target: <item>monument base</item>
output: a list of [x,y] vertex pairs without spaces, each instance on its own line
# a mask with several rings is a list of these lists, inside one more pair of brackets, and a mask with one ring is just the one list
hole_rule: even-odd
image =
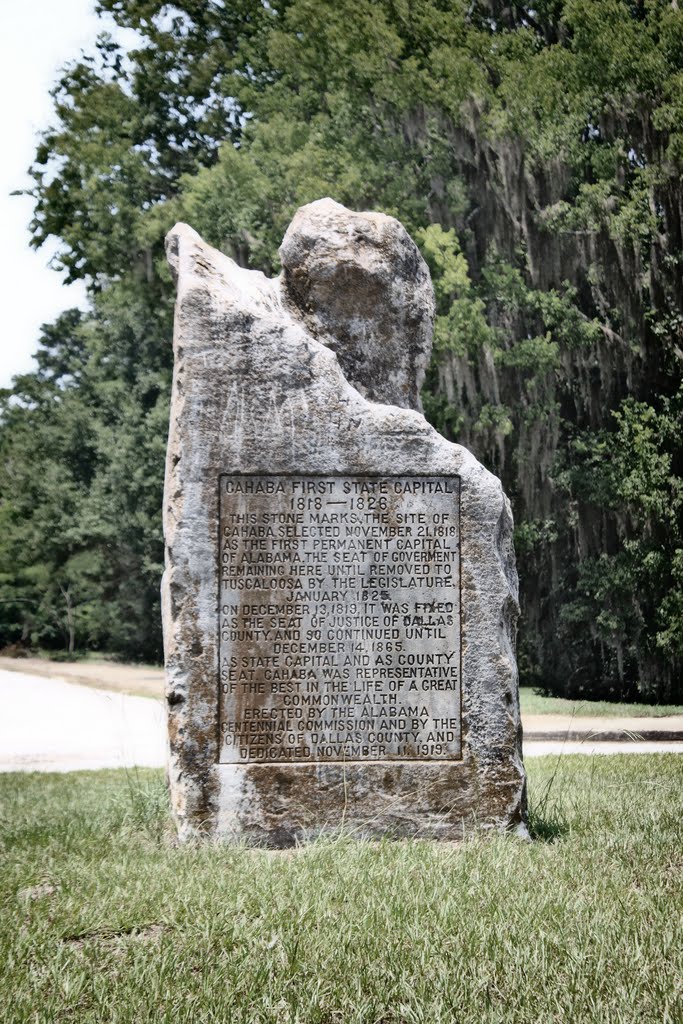
[[170,261],[178,280],[174,378],[164,508],[166,556],[163,596],[170,748],[169,774],[174,811],[181,837],[209,834],[279,848],[343,827],[361,837],[416,836],[454,840],[477,828],[525,828],[525,787],[514,644],[517,598],[510,509],[499,482],[464,449],[435,433],[417,407],[430,344],[433,301],[428,273],[417,249],[398,222],[378,214],[353,214],[327,199],[300,210],[282,245],[283,277],[273,281],[240,268],[181,224],[169,236]]

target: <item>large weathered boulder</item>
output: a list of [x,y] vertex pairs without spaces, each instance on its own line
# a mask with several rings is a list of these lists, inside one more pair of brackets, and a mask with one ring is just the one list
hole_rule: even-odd
[[163,593],[172,802],[181,837],[210,834],[282,847],[343,824],[366,836],[388,834],[456,839],[476,827],[525,827],[524,775],[514,645],[517,597],[510,508],[500,484],[467,450],[439,436],[416,409],[430,347],[433,298],[428,273],[415,245],[398,222],[381,214],[354,214],[328,199],[300,209],[282,244],[283,275],[275,281],[239,267],[181,223],[169,233],[167,251],[178,285],[174,344],[175,362],[164,506],[166,558]]

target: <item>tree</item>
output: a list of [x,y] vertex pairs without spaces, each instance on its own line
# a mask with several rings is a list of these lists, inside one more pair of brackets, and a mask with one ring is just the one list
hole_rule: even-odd
[[[683,346],[681,163],[683,159],[683,13],[663,0],[541,0],[535,4],[430,0],[244,0],[226,5],[217,0],[101,0],[99,8],[139,34],[140,46],[127,54],[103,37],[95,54],[68,67],[55,91],[57,122],[44,136],[35,165],[35,245],[56,234],[63,266],[90,284],[94,312],[75,333],[59,329],[50,359],[86,361],[88,373],[59,379],[56,406],[96,408],[93,474],[78,493],[89,525],[79,550],[91,554],[104,542],[124,537],[143,593],[142,549],[123,525],[140,503],[147,511],[143,549],[159,551],[152,507],[160,492],[161,462],[135,431],[137,423],[160,422],[169,379],[170,282],[162,260],[162,238],[180,216],[243,264],[276,272],[278,243],[296,206],[327,193],[355,208],[374,207],[400,217],[418,240],[432,270],[438,302],[435,353],[424,404],[437,427],[466,443],[502,477],[515,508],[522,593],[521,661],[524,679],[557,692],[657,697],[680,695],[679,528],[673,517],[681,474],[681,440],[674,428]],[[24,434],[36,410],[18,394],[9,403],[2,432],[18,463],[31,458]],[[128,620],[143,615],[146,635],[155,630],[153,601],[126,609]],[[639,480],[645,494],[640,504],[622,490],[625,477]],[[117,518],[105,513],[122,492],[130,499]],[[143,464],[157,482],[135,490]],[[46,387],[40,371],[23,389]],[[647,468],[666,465],[666,479]],[[45,577],[57,580],[55,561]]]

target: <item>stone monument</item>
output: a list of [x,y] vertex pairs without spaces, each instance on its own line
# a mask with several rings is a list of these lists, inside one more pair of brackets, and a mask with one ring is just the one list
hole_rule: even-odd
[[181,223],[167,236],[168,256],[178,288],[174,340],[175,362],[164,502],[166,557],[163,597],[172,804],[181,838],[207,834],[281,848],[345,824],[360,836],[394,835],[457,839],[477,827],[525,829],[525,789],[514,643],[518,599],[510,507],[499,482],[465,449],[442,438],[422,416],[419,395],[429,357],[434,306],[430,276],[417,248],[398,220],[376,213],[354,213],[327,198],[299,209],[280,248],[283,273],[274,280],[239,267]]

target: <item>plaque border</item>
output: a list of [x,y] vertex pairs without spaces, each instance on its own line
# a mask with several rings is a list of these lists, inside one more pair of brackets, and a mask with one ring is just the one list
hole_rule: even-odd
[[[217,679],[216,756],[213,763],[218,767],[258,769],[277,768],[317,768],[327,766],[350,765],[432,765],[462,763],[464,759],[463,724],[463,649],[462,626],[462,549],[461,504],[462,479],[459,473],[388,473],[343,471],[321,472],[267,471],[241,472],[236,471],[218,473],[217,514],[217,587],[216,610],[217,648]],[[427,758],[355,759],[292,761],[243,761],[225,762],[220,760],[222,696],[220,672],[221,646],[220,616],[221,612],[221,510],[222,480],[227,477],[237,478],[287,477],[292,478],[310,477],[331,478],[378,478],[382,479],[447,477],[458,481],[457,505],[458,546],[458,604],[459,648],[459,689],[460,747],[458,756]]]

